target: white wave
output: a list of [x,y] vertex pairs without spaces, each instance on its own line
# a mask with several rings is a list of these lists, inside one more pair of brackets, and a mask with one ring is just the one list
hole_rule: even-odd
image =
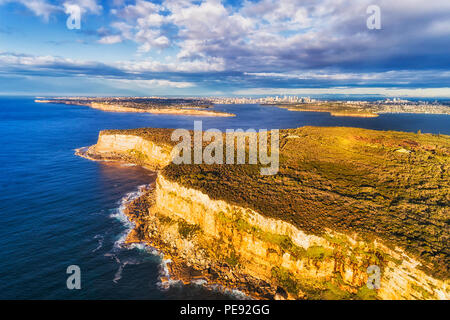
[[95,252],[99,250],[101,247],[102,249],[104,238],[102,235],[97,235],[93,238],[95,239],[99,239],[98,242],[98,246],[93,250],[90,252]]
[[[142,250],[160,258],[159,275],[157,286],[162,290],[167,290],[172,287],[183,287],[185,286],[181,280],[171,279],[169,271],[168,264],[172,262],[170,259],[164,259],[163,253],[152,247],[144,243],[124,245],[127,236],[135,227],[134,223],[130,221],[128,217],[125,213],[125,210],[129,203],[141,196],[149,185],[140,185],[137,191],[134,191],[127,194],[119,201],[119,206],[110,217],[117,219],[126,227],[125,231],[115,243],[112,251],[115,252],[125,249],[127,250],[134,249]],[[230,296],[237,299],[250,299],[244,293],[238,290],[231,290],[217,284],[209,284],[205,279],[198,279],[200,280],[193,281],[192,284],[204,287],[210,290],[218,292],[222,294]],[[119,267],[114,276],[113,282],[117,283],[122,277],[122,272],[127,264],[138,264],[143,262],[139,262],[132,260],[121,262],[115,253],[109,253],[104,256],[110,256],[118,262]]]
[[[209,284],[206,279],[198,279],[193,281],[189,284],[192,285],[202,287],[215,292],[222,294],[238,300],[247,300],[252,299],[244,293],[236,289],[229,289],[219,284]],[[173,260],[167,259],[162,259],[160,264],[159,269],[160,276],[157,285],[161,290],[168,290],[171,288],[184,288],[186,287],[182,281],[173,279],[170,276],[168,265]]]
[[147,185],[139,186],[137,191],[130,192],[125,195],[119,202],[119,207],[115,211],[115,212],[109,216],[118,220],[126,227],[125,231],[115,243],[114,248],[118,249],[123,247],[128,234],[133,230],[135,226],[133,222],[129,220],[128,216],[125,213],[127,206],[133,201],[143,195],[144,192]]
[[111,253],[107,253],[105,254],[104,255],[104,256],[111,257],[113,259],[120,265],[121,263],[120,259],[118,258],[116,254]]
[[109,256],[116,260],[119,265],[119,267],[114,276],[113,282],[117,283],[122,277],[122,272],[126,265],[131,264],[139,264],[143,262],[143,260],[129,259],[122,261],[118,258],[118,256],[122,250],[138,249],[139,250],[144,251],[152,255],[160,257],[161,260],[163,260],[162,254],[152,247],[144,243],[124,244],[129,233],[135,228],[135,224],[131,221],[125,213],[127,206],[133,201],[142,196],[149,185],[140,185],[136,191],[127,193],[119,202],[119,206],[110,216],[110,217],[120,221],[127,229],[120,235],[118,240],[115,241],[112,251],[104,256]]
[[126,265],[138,265],[142,263],[143,261],[138,260],[134,259],[130,259],[125,261],[124,262],[119,264],[119,267],[114,277],[113,282],[117,283],[122,277],[122,273]]
[[211,284],[209,285],[205,285],[206,288],[212,291],[217,292],[223,295],[226,295],[232,298],[239,300],[251,300],[251,298],[241,291],[236,289],[229,289],[219,284]]
[[116,273],[115,274],[113,281],[115,283],[117,283],[122,277],[123,268],[126,266],[126,263],[122,264],[120,264],[118,269]]
[[138,165],[131,163],[124,163],[126,164],[121,164],[121,167],[134,167]]
[[137,249],[141,251],[148,251],[147,246],[146,244],[142,243],[133,243],[129,245],[129,248],[132,249]]
[[162,259],[160,266],[160,276],[170,278],[170,272],[169,274],[168,264],[172,262],[172,260],[168,259]]
[[199,286],[206,286],[208,284],[207,280],[203,279],[196,279],[198,280],[194,280],[193,279],[192,284]]
[[233,297],[238,299],[239,300],[250,300],[251,298],[244,293],[236,289],[230,290],[227,289],[226,291],[228,291],[227,293]]

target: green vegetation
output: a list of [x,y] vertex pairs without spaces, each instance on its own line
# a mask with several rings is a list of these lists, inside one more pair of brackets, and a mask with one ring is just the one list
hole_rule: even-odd
[[225,262],[232,267],[234,267],[238,265],[239,263],[239,257],[233,249],[231,253],[229,256],[225,257]]
[[[236,205],[250,208],[266,216],[290,222],[307,233],[323,235],[326,228],[345,233],[356,233],[369,239],[377,236],[389,245],[402,247],[425,263],[424,270],[437,278],[448,278],[450,274],[450,250],[448,246],[450,213],[450,136],[422,134],[335,127],[337,128],[305,127],[280,131],[280,170],[276,176],[260,176],[260,165],[180,165],[170,164],[162,170],[163,177],[208,194],[212,199],[223,200]],[[307,255],[320,259],[333,253],[314,247],[311,252],[304,252],[282,237],[263,233],[254,229],[249,231],[262,238],[276,244],[293,255]],[[170,145],[170,130],[164,129],[125,130],[125,133],[141,135],[159,144]],[[368,258],[377,263],[387,260],[375,250],[368,250]],[[249,225],[233,216],[232,220],[240,230],[249,230]]]
[[414,290],[420,292],[422,296],[422,299],[426,299],[424,300],[430,299],[434,299],[432,293],[431,295],[428,291],[421,287],[413,284],[411,285]]
[[347,291],[342,289],[337,285],[331,282],[327,283],[326,288],[322,293],[321,299],[326,300],[349,300],[353,298],[353,295]]
[[175,221],[168,216],[163,214],[161,214],[158,212],[153,213],[158,217],[158,219],[162,224],[167,225],[172,225],[176,223],[176,221]]
[[369,105],[362,106],[354,105],[349,104],[344,102],[322,102],[318,103],[298,105],[279,106],[282,108],[288,109],[292,111],[299,111],[322,112],[328,112],[335,116],[349,116],[374,117],[378,116],[376,112],[376,109]]
[[174,111],[187,112],[191,111],[191,114],[199,114],[218,115],[223,115],[224,113],[214,110],[214,106],[208,101],[200,99],[190,98],[149,98],[127,97],[88,97],[64,97],[66,98],[40,99],[36,99],[35,102],[44,102],[57,104],[78,105],[96,107],[108,107],[125,108],[127,112],[132,111],[140,112],[145,111],[149,112],[156,111]]
[[263,241],[277,246],[284,252],[288,252],[293,257],[297,259],[305,258],[315,260],[323,260],[333,256],[333,250],[331,249],[319,246],[312,246],[305,250],[304,248],[300,247],[293,242],[289,236],[276,234],[270,232],[266,232],[257,227],[250,225],[246,220],[242,218],[242,214],[235,214],[233,218],[228,217],[222,212],[218,213],[215,217],[225,225],[231,224],[239,230],[252,234],[259,239]]
[[370,289],[365,285],[360,288],[359,289],[356,294],[356,298],[360,300],[376,300],[377,298],[377,291],[373,289]]
[[295,277],[291,272],[286,269],[282,267],[273,267],[271,271],[272,275],[272,277],[276,279],[277,283],[284,289],[291,294],[295,296],[297,295],[300,290],[300,287]]
[[143,153],[138,150],[134,149],[132,149],[128,151],[129,156],[130,156],[135,160],[133,161],[139,165],[144,165],[148,159],[148,157]]
[[[282,267],[273,267],[271,271],[273,277],[278,285],[295,297],[300,293],[305,294],[307,299],[322,300],[377,300],[377,291],[370,289],[365,285],[358,289],[354,288],[350,291],[350,287],[346,285],[340,275],[338,274],[334,277],[333,281],[316,281],[312,282],[306,279],[302,280],[298,280],[290,271]],[[351,293],[351,291],[355,292],[357,293]]]
[[178,231],[181,237],[187,239],[189,239],[195,235],[200,229],[200,228],[198,225],[194,224],[190,224],[180,219],[178,222]]

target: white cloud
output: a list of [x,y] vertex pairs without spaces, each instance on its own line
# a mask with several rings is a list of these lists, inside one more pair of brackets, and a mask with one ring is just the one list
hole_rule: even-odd
[[20,55],[0,52],[0,66],[6,67],[23,66],[38,66],[42,67],[51,66],[55,64],[62,64],[66,63],[75,64],[81,65],[86,63],[80,62],[76,62],[71,59],[67,59],[59,57],[49,56],[50,55],[44,56]]
[[170,39],[162,34],[160,27],[165,22],[165,16],[160,13],[162,7],[154,3],[140,0],[138,0],[133,4],[126,5],[122,8],[112,10],[111,12],[122,21],[117,21],[111,24],[112,28],[118,31],[123,39],[131,40],[137,43],[139,52],[148,52],[155,48],[159,49],[168,47],[170,44]]
[[[215,68],[219,69],[224,67],[218,61],[216,66],[212,60],[209,64],[199,61],[191,61],[180,64],[172,62],[163,63],[151,60],[143,61],[126,61],[118,62],[108,65],[90,61],[83,61],[51,56],[37,56],[6,53],[0,53],[0,73],[13,75],[17,77],[22,76],[30,77],[34,75],[41,77],[43,73],[48,77],[63,77],[72,76],[99,80],[119,88],[130,90],[139,89],[188,89],[204,85],[203,80],[195,77],[189,77],[189,73],[193,70],[200,72],[211,71]],[[450,88],[444,86],[435,88],[386,88],[374,87],[374,83],[396,83],[399,87],[402,82],[415,81],[426,81],[431,80],[439,82],[448,83],[450,76],[450,72],[420,71],[394,71],[362,74],[352,73],[332,73],[323,71],[318,73],[306,72],[302,74],[276,73],[246,73],[244,77],[239,76],[233,79],[223,80],[221,75],[212,76],[208,82],[220,85],[221,81],[236,81],[235,87],[246,87],[253,84],[256,78],[280,78],[291,85],[289,88],[274,88],[268,87],[241,89],[233,93],[237,95],[275,95],[286,94],[309,95],[334,94],[359,94],[363,95],[376,94],[389,96],[422,97],[450,97]],[[319,88],[304,88],[300,86],[293,88],[291,82],[299,80],[311,81],[323,87]],[[352,83],[360,82],[361,88],[347,85],[335,86],[342,81],[348,80]],[[154,73],[160,73],[160,77],[166,79],[148,79]],[[189,71],[185,76],[180,76],[180,72]],[[329,88],[323,88],[324,80]],[[334,85],[328,84],[330,79]],[[364,80],[367,84],[361,84]]]
[[331,88],[299,88],[295,89],[291,88],[258,88],[238,90],[232,93],[239,95],[281,95],[285,94],[294,95],[313,95],[336,94],[348,95],[352,94],[365,95],[382,95],[392,97],[441,97],[445,98],[450,97],[450,87],[438,88],[417,88],[413,89],[395,88],[378,88],[368,87],[362,88],[340,87],[333,87]]
[[79,6],[82,10],[83,13],[90,12],[88,13],[99,14],[102,12],[102,6],[98,4],[96,0],[68,0],[63,3],[63,6],[71,5],[75,5]]
[[219,58],[208,58],[206,59],[191,61],[170,61],[170,60],[163,62],[148,59],[137,61],[122,61],[115,63],[123,70],[131,73],[154,72],[219,72],[225,70],[225,64],[223,59]]
[[377,80],[385,82],[401,84],[409,83],[413,81],[432,79],[441,79],[450,78],[450,72],[436,71],[429,71],[423,70],[419,71],[399,70],[393,70],[382,72],[354,72],[350,73],[342,72],[332,72],[324,70],[319,70],[315,71],[311,71],[298,73],[278,73],[274,72],[258,73],[244,73],[244,75],[258,77],[262,78],[281,79],[306,80],[351,80],[356,83],[360,83],[364,81],[368,81]]
[[[49,70],[52,68],[57,69],[66,66],[70,69],[101,67],[103,68],[108,67],[112,69],[123,71],[126,74],[142,74],[150,72],[199,72],[224,71],[224,65],[222,60],[212,58],[205,61],[190,61],[180,62],[172,61],[162,62],[149,59],[134,61],[117,61],[109,66],[105,64],[93,61],[87,61],[77,60],[53,56],[39,56],[20,54],[16,54],[4,52],[0,52],[0,68],[4,68],[9,69],[14,68],[23,69],[25,65],[28,69],[45,69]],[[114,39],[108,41],[113,43]]]
[[98,39],[98,43],[105,44],[114,44],[122,42],[122,37],[119,35],[109,35],[102,37],[99,41]]
[[[98,43],[107,44],[119,43],[126,40],[135,42],[137,48],[136,61],[120,61],[108,66],[129,74],[160,72],[201,73],[229,71],[239,74],[244,71],[248,76],[235,80],[250,81],[254,79],[270,87],[270,81],[277,81],[277,87],[289,82],[304,84],[308,81],[331,83],[335,86],[349,84],[369,86],[387,81],[392,85],[412,85],[420,86],[429,82],[431,86],[443,86],[436,81],[443,79],[445,86],[450,81],[448,76],[442,78],[442,70],[448,67],[450,42],[444,40],[450,36],[449,20],[450,0],[425,1],[421,0],[379,0],[375,1],[381,8],[382,30],[371,31],[366,28],[366,8],[374,0],[245,0],[235,7],[218,0],[163,0],[156,3],[140,0],[114,0],[110,16],[112,20],[108,28],[99,33]],[[38,16],[48,19],[52,13],[61,9],[49,0],[16,0]],[[25,65],[29,62],[34,68],[55,64],[85,65],[81,62],[72,62],[52,57],[8,57],[17,60],[15,65]],[[57,3],[75,3],[83,7],[85,12],[99,14],[103,9],[97,0],[62,0]],[[0,0],[1,5],[12,0]]]
[[71,0],[65,1],[59,4],[54,4],[47,0],[0,0],[0,5],[13,2],[21,4],[31,11],[37,16],[42,17],[46,21],[48,21],[51,15],[57,12],[64,12],[64,8],[68,5],[78,5],[82,9],[82,13],[89,13],[100,14],[102,10],[102,6],[98,4],[96,0]]
[[119,10],[115,10],[116,15],[123,19],[132,21],[136,21],[140,18],[153,14],[158,12],[162,7],[154,3],[141,0],[136,0],[135,4],[130,4]]
[[0,5],[6,3],[12,2],[16,2],[21,4],[31,11],[37,16],[42,17],[47,22],[51,14],[59,10],[60,10],[60,8],[50,3],[45,0],[3,0],[5,1],[0,1]]
[[178,82],[166,80],[158,80],[154,79],[150,80],[140,80],[118,79],[110,79],[109,81],[116,84],[120,87],[128,88],[132,87],[149,88],[159,88],[157,87],[175,88],[180,89],[185,88],[189,88],[194,87],[194,84],[189,82]]
[[[373,4],[373,0],[265,0],[255,1],[245,0],[240,7],[232,7],[219,0],[164,0],[159,4],[141,0],[134,2],[117,1],[118,7],[110,11],[116,20],[110,25],[121,37],[136,42],[139,53],[144,54],[171,48],[170,54],[176,57],[176,62],[199,61],[209,65],[211,60],[220,61],[226,70],[251,72],[296,71],[307,69],[320,69],[334,66],[357,69],[361,66],[383,68],[390,60],[403,56],[426,56],[436,50],[430,45],[422,45],[427,42],[432,43],[434,38],[450,35],[447,18],[450,13],[450,0],[441,0],[425,3],[421,0],[376,0],[381,9],[383,31],[372,32],[366,28],[367,6]],[[413,65],[418,61],[401,59],[402,63]]]

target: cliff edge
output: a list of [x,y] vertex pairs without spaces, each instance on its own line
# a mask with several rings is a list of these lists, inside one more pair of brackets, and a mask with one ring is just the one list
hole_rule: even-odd
[[[255,298],[330,299],[450,299],[448,246],[450,137],[396,132],[385,132],[351,128],[327,128],[306,127],[280,131],[280,170],[276,176],[260,176],[259,165],[176,165],[171,162],[171,152],[174,145],[170,138],[172,129],[109,130],[101,132],[97,145],[76,151],[79,155],[96,160],[132,162],[159,171],[156,184],[130,205],[127,212],[137,228],[127,237],[129,242],[145,241],[159,249],[172,261],[169,265],[171,278],[188,282],[197,280],[221,284],[225,287],[239,290]],[[379,289],[369,289],[366,284],[374,275],[371,270],[379,273]]]

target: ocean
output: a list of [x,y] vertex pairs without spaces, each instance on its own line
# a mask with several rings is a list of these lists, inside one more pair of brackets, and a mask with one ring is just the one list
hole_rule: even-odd
[[[154,179],[154,174],[136,166],[93,162],[73,155],[76,148],[95,144],[99,131],[105,129],[120,129],[144,127],[180,128],[193,129],[193,120],[202,120],[204,129],[213,128],[222,129],[252,128],[259,129],[293,128],[307,125],[322,126],[347,126],[381,130],[393,130],[429,133],[450,134],[450,115],[384,114],[377,118],[335,118],[326,113],[294,112],[270,106],[250,105],[219,105],[216,109],[237,114],[236,118],[206,118],[187,116],[122,113],[109,113],[82,106],[73,106],[34,103],[33,98],[15,97],[0,97],[0,160],[1,166],[0,189],[0,299],[196,299],[237,298],[235,294],[216,289],[210,290],[199,284],[186,286],[174,284],[167,289],[159,287],[159,276],[165,272],[163,258],[150,248],[143,246],[124,247],[123,240],[131,226],[121,210],[125,202],[137,195],[139,186],[147,184]],[[66,286],[66,268],[71,265],[78,265],[81,270],[81,290],[69,290]]]

